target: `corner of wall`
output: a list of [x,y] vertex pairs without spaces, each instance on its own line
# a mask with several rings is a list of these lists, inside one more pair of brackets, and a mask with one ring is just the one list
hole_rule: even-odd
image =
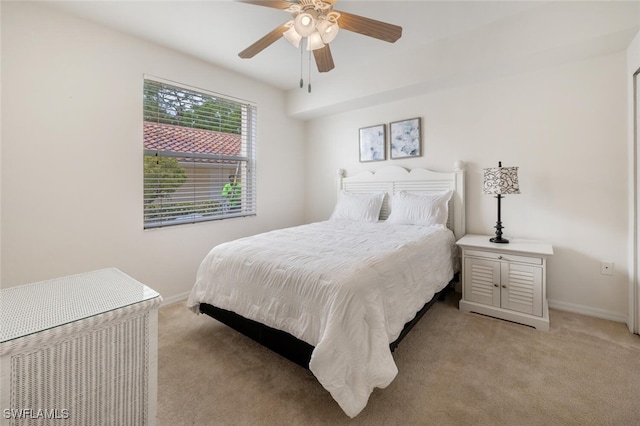
[[[627,49],[627,75],[629,99],[628,104],[628,122],[629,166],[631,179],[629,193],[630,204],[629,225],[630,230],[629,257],[630,270],[629,279],[629,303],[627,325],[630,331],[634,333],[640,333],[640,289],[638,279],[638,251],[639,245],[638,222],[638,190],[638,152],[640,116],[638,93],[640,89],[636,86],[640,83],[635,75],[640,69],[640,33],[639,31]],[[640,23],[640,15],[638,19]]]

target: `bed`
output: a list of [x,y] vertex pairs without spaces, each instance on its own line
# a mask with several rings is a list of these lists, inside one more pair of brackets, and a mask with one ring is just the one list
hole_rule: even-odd
[[355,417],[365,406],[374,387],[384,388],[394,379],[398,371],[391,353],[407,333],[451,282],[460,265],[455,241],[464,234],[464,172],[459,161],[452,173],[390,166],[348,177],[339,170],[337,203],[329,220],[268,232],[218,245],[209,252],[201,264],[187,304],[194,312],[210,315],[310,370],[348,416]]

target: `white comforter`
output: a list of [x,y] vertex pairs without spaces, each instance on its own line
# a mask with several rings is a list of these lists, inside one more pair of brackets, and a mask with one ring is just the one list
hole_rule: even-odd
[[212,249],[201,263],[194,286],[188,300],[188,306],[196,313],[201,302],[235,312],[245,317],[287,332],[315,347],[309,366],[310,370],[350,417],[354,417],[366,406],[369,396],[375,387],[385,388],[395,377],[398,372],[388,345],[399,336],[405,323],[413,318],[419,309],[450,281],[454,272],[453,263],[455,242],[452,232],[441,228],[346,221],[325,221],[266,233],[222,244]]

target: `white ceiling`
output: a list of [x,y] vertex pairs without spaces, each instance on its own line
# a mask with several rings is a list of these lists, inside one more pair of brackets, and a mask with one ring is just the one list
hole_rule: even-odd
[[[70,2],[50,1],[53,6],[116,29],[194,56],[286,90],[297,86],[300,78],[300,52],[283,39],[278,41],[251,59],[240,59],[237,54],[271,30],[290,19],[291,15],[285,11],[242,3],[233,0],[177,1],[74,1]],[[391,52],[414,50],[418,46],[470,30],[541,5],[541,2],[507,1],[488,2],[484,1],[370,1],[338,0],[335,9],[403,26],[403,37],[393,44],[342,30],[331,46],[336,68],[327,74],[319,75],[314,67],[312,78],[325,80],[339,75],[345,70],[361,69],[366,73],[368,64],[383,59]],[[308,57],[305,51],[304,64],[306,74]]]
[[282,38],[251,59],[240,59],[238,53],[291,17],[286,11],[228,0],[57,1],[45,0],[51,6],[112,28],[182,52],[287,91],[288,114],[303,118],[370,105],[372,101],[387,101],[481,78],[489,78],[509,72],[517,72],[571,60],[623,50],[640,28],[640,0],[623,1],[615,0],[593,1],[444,0],[383,1],[379,0],[340,0],[334,5],[335,9],[403,26],[403,36],[393,44],[342,30],[330,45],[336,68],[320,75],[312,62],[313,97],[298,88],[303,63],[305,84],[309,66],[307,52],[301,62],[300,52]]

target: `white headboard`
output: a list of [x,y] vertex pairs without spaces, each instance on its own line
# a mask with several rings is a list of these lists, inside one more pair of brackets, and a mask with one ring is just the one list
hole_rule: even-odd
[[454,193],[449,205],[449,215],[448,226],[454,233],[457,239],[461,238],[466,232],[465,212],[464,173],[462,161],[457,161],[454,165],[454,172],[441,172],[418,168],[410,170],[397,166],[385,166],[374,172],[367,171],[346,178],[344,169],[338,170],[338,189],[356,193],[387,192],[381,212],[381,219],[386,219],[390,212],[390,196],[399,191],[405,191],[411,193],[437,192],[452,189]]

